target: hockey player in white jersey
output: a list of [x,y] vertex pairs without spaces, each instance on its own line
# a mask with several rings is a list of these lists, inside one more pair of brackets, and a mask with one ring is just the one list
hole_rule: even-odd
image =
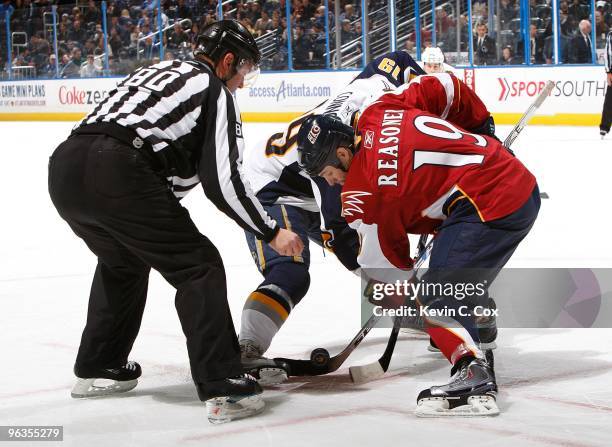
[[296,146],[297,135],[303,121],[313,114],[333,115],[349,126],[355,124],[360,110],[383,94],[425,73],[405,51],[390,52],[375,59],[348,85],[335,96],[290,123],[249,150],[245,159],[245,172],[251,186],[265,209],[283,228],[290,229],[302,237],[305,247],[301,256],[279,256],[264,242],[247,233],[246,238],[253,257],[265,280],[248,296],[243,309],[239,339],[243,364],[248,372],[256,377],[262,385],[279,383],[287,378],[287,372],[273,361],[262,357],[293,309],[307,293],[310,281],[308,239],[332,251],[347,269],[355,270],[359,267],[356,260],[359,244],[358,237],[341,216],[340,186],[331,186],[321,177],[311,180],[299,167]]

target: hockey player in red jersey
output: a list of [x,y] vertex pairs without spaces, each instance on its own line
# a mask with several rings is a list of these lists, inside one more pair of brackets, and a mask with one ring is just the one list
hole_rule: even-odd
[[[519,160],[493,136],[490,114],[477,96],[451,74],[438,74],[418,77],[408,85],[381,97],[364,111],[358,123],[354,140],[353,129],[327,117],[313,116],[303,124],[298,137],[301,166],[312,176],[321,176],[331,184],[342,184],[343,214],[350,226],[359,232],[361,247],[358,262],[370,279],[386,282],[411,274],[412,262],[407,234],[436,234],[430,257],[429,269],[421,280],[428,282],[461,280],[456,276],[470,269],[478,269],[468,280],[490,284],[531,228],[539,211],[540,199],[535,178]],[[452,365],[451,382],[422,391],[417,400],[417,416],[452,415],[493,415],[499,412],[495,401],[497,390],[494,373],[481,348],[474,315],[440,318],[426,316],[427,332]],[[446,309],[460,306],[459,300],[435,295],[417,297],[419,304],[430,309]]]

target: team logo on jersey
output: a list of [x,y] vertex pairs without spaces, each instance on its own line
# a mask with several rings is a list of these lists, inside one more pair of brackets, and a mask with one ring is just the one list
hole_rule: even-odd
[[314,145],[320,133],[320,127],[315,123],[314,123],[307,136],[307,137],[310,142],[310,143]]
[[353,216],[356,214],[363,214],[364,212],[362,206],[365,202],[360,198],[363,197],[372,195],[372,193],[360,191],[348,191],[341,194],[342,200],[342,216]]
[[242,127],[240,122],[236,122],[236,132],[235,132],[237,137],[242,138],[243,138]]
[[367,130],[364,136],[364,146],[366,149],[370,149],[373,147],[374,139],[374,132],[371,130]]

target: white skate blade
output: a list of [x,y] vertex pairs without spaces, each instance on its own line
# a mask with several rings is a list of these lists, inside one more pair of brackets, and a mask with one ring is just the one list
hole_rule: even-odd
[[284,369],[280,368],[262,368],[257,371],[259,377],[256,381],[262,386],[268,386],[277,385],[287,381],[288,377],[287,373]]
[[213,424],[223,424],[231,421],[248,417],[262,412],[265,406],[265,403],[259,394],[240,398],[224,397],[213,398],[206,401],[206,409],[209,422]]
[[[71,397],[76,398],[86,398],[107,396],[128,391],[136,387],[138,381],[137,379],[126,381],[116,381],[105,379],[97,379],[93,378],[85,379],[79,378],[71,391]],[[96,380],[106,382],[106,384],[96,384]]]
[[446,398],[429,398],[421,399],[418,403],[414,414],[419,417],[476,417],[493,416],[499,414],[499,410],[494,397],[486,395],[480,396],[472,396],[468,398],[468,404],[450,409],[449,402]]
[[370,381],[374,380],[383,376],[385,372],[381,366],[379,362],[369,364],[360,366],[353,366],[349,367],[349,372],[352,382],[356,384],[361,384]]

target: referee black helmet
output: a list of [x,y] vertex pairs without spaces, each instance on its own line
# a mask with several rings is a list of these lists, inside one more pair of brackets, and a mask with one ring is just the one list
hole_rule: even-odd
[[245,27],[235,20],[222,20],[206,26],[198,36],[196,48],[193,55],[203,55],[207,56],[216,64],[228,52],[233,53],[236,57],[236,67],[243,66],[247,61],[256,66],[260,63],[261,55],[256,42],[252,35]]

